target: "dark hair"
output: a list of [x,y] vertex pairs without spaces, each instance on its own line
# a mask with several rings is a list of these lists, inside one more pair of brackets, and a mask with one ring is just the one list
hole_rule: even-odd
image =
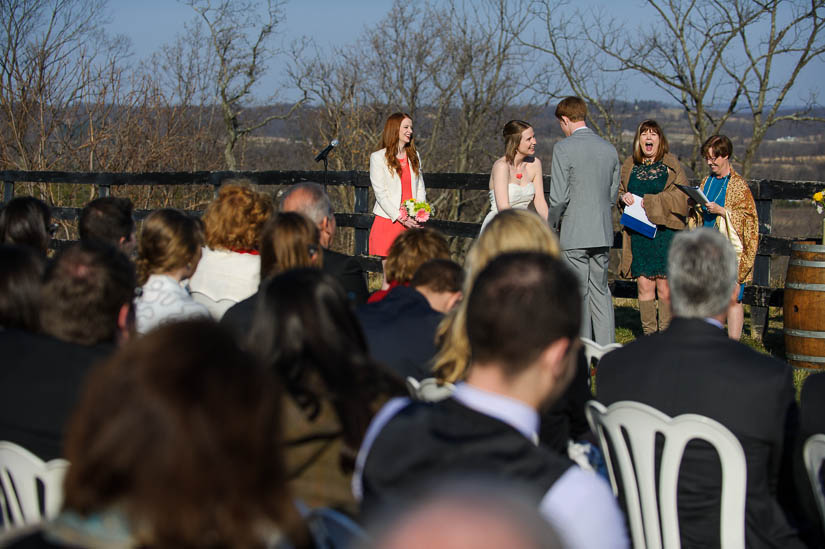
[[204,238],[203,226],[199,219],[192,218],[175,209],[160,209],[151,213],[143,222],[138,245],[138,256],[136,262],[139,286],[145,284],[150,275],[170,272],[190,265],[192,273],[200,259]]
[[346,453],[357,451],[373,413],[371,406],[390,386],[383,369],[374,363],[369,354],[364,334],[344,292],[335,279],[319,270],[306,268],[286,271],[264,282],[260,290],[247,345],[268,365],[272,367],[291,397],[312,421],[317,417],[323,399],[332,405],[342,428],[343,437],[342,462]]
[[411,286],[416,288],[423,287],[435,292],[457,292],[461,291],[464,280],[464,271],[460,265],[449,259],[438,258],[430,260],[422,264],[415,273],[410,284]]
[[654,157],[654,161],[659,162],[669,151],[669,144],[665,136],[663,131],[659,125],[655,120],[650,119],[642,121],[637,128],[634,138],[632,153],[633,159],[636,164],[642,163],[645,158],[642,150],[641,137],[644,132],[650,130],[657,134],[660,140],[658,149]]
[[703,157],[708,158],[708,151],[712,148],[716,157],[730,158],[733,153],[733,146],[729,138],[724,135],[713,135],[706,140],[703,144],[701,150]]
[[17,244],[29,246],[38,250],[45,254],[48,250],[51,237],[49,230],[51,218],[51,211],[47,204],[41,200],[30,196],[24,196],[11,199],[0,211],[0,243],[9,244]]
[[572,122],[584,121],[587,115],[587,106],[585,102],[582,98],[575,96],[568,96],[561,101],[557,106],[555,110],[555,117],[560,120],[564,115]]
[[59,251],[52,263],[47,268],[42,292],[41,323],[43,331],[61,340],[88,345],[114,340],[117,332],[117,318],[123,304],[131,305],[136,284],[135,268],[127,257],[114,246],[96,241],[88,241],[74,244]]
[[65,480],[65,507],[86,516],[116,505],[126,513],[138,546],[167,547],[264,547],[260,527],[280,523],[288,501],[280,439],[281,410],[278,386],[270,372],[250,354],[240,349],[231,334],[209,320],[191,320],[167,325],[128,343],[92,372],[68,427],[64,456],[72,463]]
[[513,165],[516,153],[521,142],[523,132],[533,127],[528,122],[517,120],[511,120],[505,124],[502,132],[505,144],[505,157],[508,164]]
[[44,255],[27,246],[0,244],[0,327],[7,329],[18,329],[34,332],[39,331],[40,324],[39,319],[40,298],[46,264],[46,259]]
[[549,345],[562,338],[577,338],[580,325],[581,307],[577,278],[562,261],[546,254],[531,252],[504,253],[493,260],[478,274],[467,300],[467,332],[473,362],[500,362],[506,367],[505,374],[509,377],[515,376],[531,364]]
[[449,246],[445,237],[435,229],[425,227],[420,229],[406,230],[396,237],[389,249],[385,266],[385,273],[387,281],[405,284],[410,282],[414,274],[423,263],[431,259],[439,258],[450,259]]
[[133,217],[133,206],[130,198],[112,197],[101,197],[90,202],[84,207],[80,215],[78,229],[81,240],[94,240],[106,242],[119,247],[121,238],[130,239],[135,229],[135,225]]
[[295,212],[279,212],[270,217],[261,230],[260,242],[260,276],[262,280],[267,277],[273,276],[285,270],[304,267],[320,267],[322,263],[322,251],[320,245],[320,231],[310,218],[301,213]]

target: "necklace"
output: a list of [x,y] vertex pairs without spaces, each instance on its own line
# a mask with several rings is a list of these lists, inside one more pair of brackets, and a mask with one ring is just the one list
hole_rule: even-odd
[[726,189],[726,185],[730,177],[730,173],[723,179],[719,179],[712,175],[710,177],[711,181],[720,181],[719,188],[714,199],[708,201],[710,202],[718,203],[717,201],[723,191]]

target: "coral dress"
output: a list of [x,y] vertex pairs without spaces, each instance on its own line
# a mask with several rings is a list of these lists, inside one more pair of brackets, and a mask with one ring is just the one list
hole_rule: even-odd
[[[393,222],[392,220],[376,215],[371,228],[369,239],[369,254],[386,257],[391,244],[400,233],[407,229],[400,221]],[[398,205],[398,209],[406,200],[413,199],[410,167],[407,158],[399,159],[402,168],[401,181],[401,201]]]

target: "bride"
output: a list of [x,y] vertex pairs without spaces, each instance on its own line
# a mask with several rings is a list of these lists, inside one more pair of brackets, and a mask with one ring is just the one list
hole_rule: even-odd
[[510,208],[526,209],[532,200],[537,213],[546,221],[548,214],[548,208],[543,189],[541,161],[534,156],[536,141],[533,128],[526,122],[518,120],[511,120],[504,125],[503,134],[505,145],[505,155],[496,160],[492,169],[489,187],[490,191],[491,209],[482,223],[481,231],[499,211]]

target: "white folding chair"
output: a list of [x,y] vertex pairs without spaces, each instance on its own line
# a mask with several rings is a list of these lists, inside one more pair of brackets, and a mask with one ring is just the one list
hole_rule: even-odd
[[825,434],[816,434],[809,437],[804,444],[803,453],[804,462],[807,470],[808,476],[816,501],[820,516],[825,525],[825,492],[823,492],[823,486],[819,476],[819,472],[825,458]]
[[[62,458],[45,462],[24,448],[8,441],[0,441],[0,512],[2,512],[4,530],[35,523],[56,516],[60,509],[63,498],[63,478],[70,463]],[[42,507],[38,486],[42,486]]]
[[[607,408],[595,401],[589,401],[586,406],[586,414],[592,430],[597,433],[604,453],[614,494],[618,496],[616,466],[621,478],[634,548],[675,549],[680,547],[680,540],[677,507],[677,487],[680,465],[687,443],[694,439],[701,439],[713,445],[718,453],[722,468],[721,509],[721,546],[726,549],[744,549],[745,543],[746,459],[741,444],[729,430],[717,421],[697,414],[685,414],[672,418],[645,404],[628,401],[617,402]],[[657,478],[655,459],[657,434],[661,434],[664,439],[658,475],[658,496],[656,492]]]
[[412,399],[427,402],[437,402],[450,397],[455,389],[455,385],[449,382],[439,383],[437,379],[432,377],[420,380],[420,381],[409,375],[406,379],[406,387]]
[[591,387],[592,381],[593,369],[597,366],[603,355],[609,352],[622,347],[621,343],[613,343],[606,345],[601,345],[588,338],[581,337],[580,339],[583,345],[586,360],[587,376],[587,381],[588,387]]

